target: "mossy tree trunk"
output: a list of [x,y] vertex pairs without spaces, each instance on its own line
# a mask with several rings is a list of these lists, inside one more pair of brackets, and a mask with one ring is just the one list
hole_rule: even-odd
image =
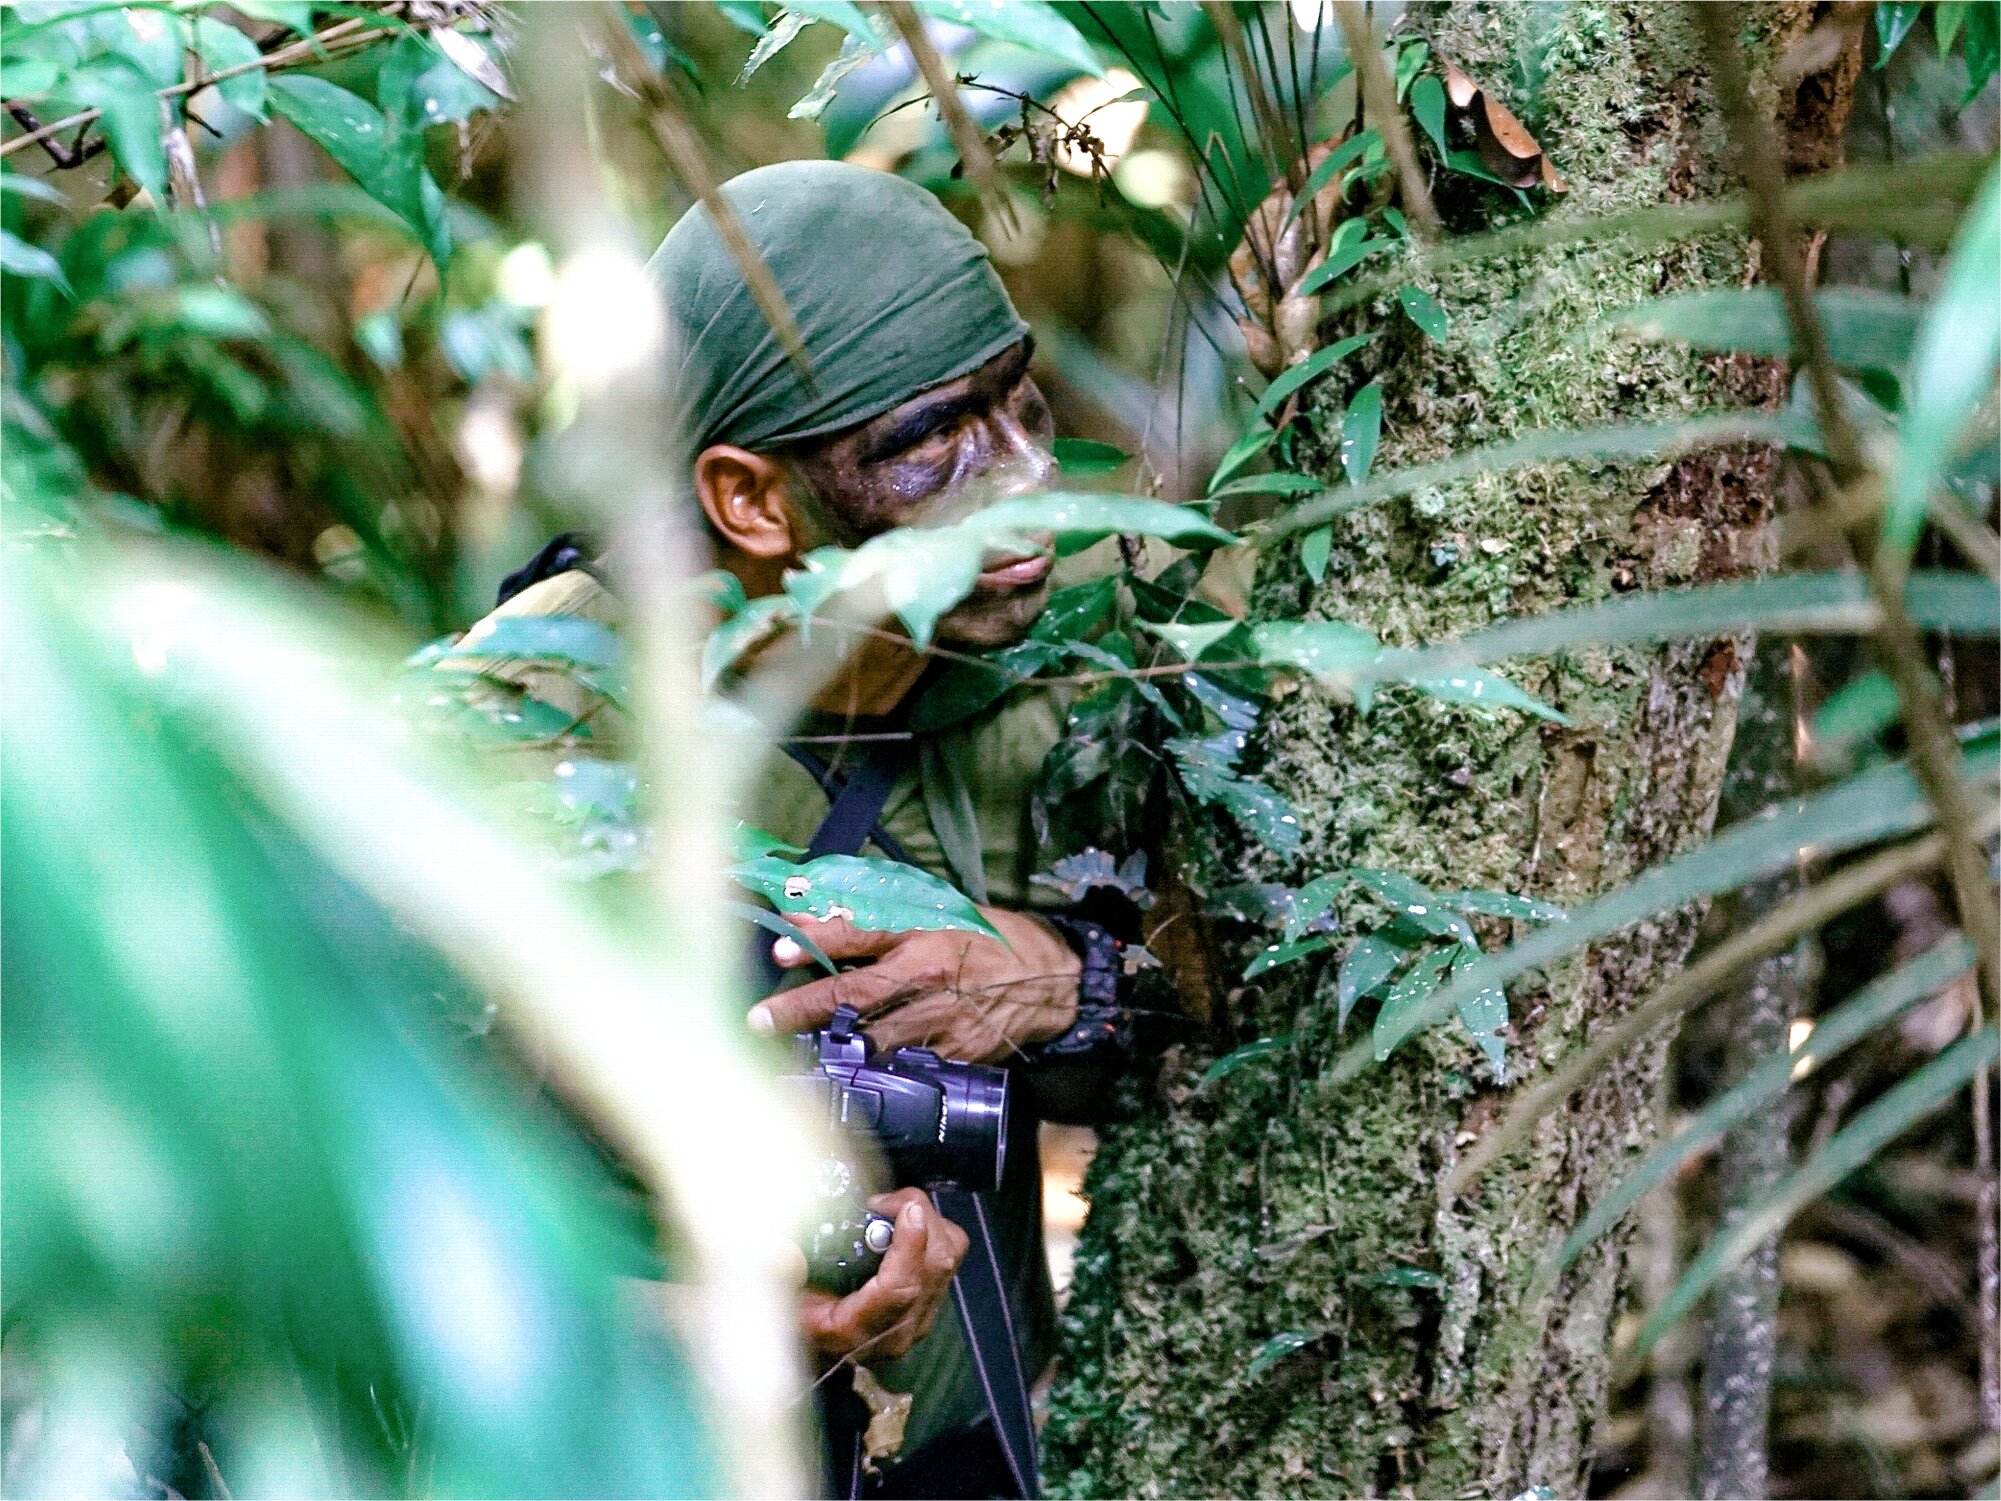
[[[1621,1305],[1622,1245],[1601,1242],[1547,1292],[1531,1287],[1537,1267],[1652,1133],[1658,1046],[1605,1073],[1461,1204],[1440,1202],[1440,1172],[1495,1120],[1512,1089],[1672,972],[1690,945],[1696,914],[1678,912],[1599,945],[1512,994],[1508,1087],[1499,1086],[1456,1026],[1421,1036],[1362,1079],[1335,1089],[1318,1076],[1348,1040],[1336,1032],[1332,969],[1293,968],[1232,992],[1206,1044],[1172,1054],[1138,1117],[1108,1131],[1094,1169],[1046,1455],[1052,1489],[1074,1495],[1513,1495],[1535,1484],[1580,1494]],[[1391,868],[1438,887],[1486,886],[1576,906],[1700,840],[1712,825],[1747,643],[1719,639],[1654,650],[1589,650],[1511,669],[1523,685],[1573,718],[1568,729],[1385,691],[1366,718],[1308,691],[1286,698],[1269,718],[1266,775],[1303,813],[1308,847],[1291,867],[1254,848],[1196,879],[1297,879],[1350,864]],[[1269,560],[1252,605],[1261,618],[1342,618],[1400,645],[1452,638],[1497,618],[1749,571],[1766,548],[1772,456],[1745,450],[1647,466],[1551,466],[1482,477],[1339,521],[1325,583],[1312,586],[1293,557]],[[1325,380],[1309,399],[1331,433],[1351,390],[1380,377],[1387,397],[1379,471],[1424,462],[1530,431],[1672,417],[1778,394],[1773,371],[1594,330],[1605,314],[1664,293],[1745,282],[1755,269],[1735,239],[1669,247],[1585,246],[1454,271],[1427,283],[1453,317],[1448,341],[1433,344],[1384,302],[1366,314],[1382,332],[1344,386]],[[1572,185],[1553,216],[1589,215],[1730,190],[1723,143],[1690,19],[1679,5],[1634,2],[1416,7],[1404,25],[1512,104]],[[1812,5],[1752,6],[1746,43],[1761,76],[1812,21]],[[1300,1041],[1199,1091],[1194,1082],[1209,1057],[1259,1035]],[[1496,222],[1507,194],[1454,186],[1439,206],[1460,231]],[[1813,79],[1770,107],[1839,114]],[[1254,1355],[1288,1331],[1308,1340],[1254,1376]],[[1349,936],[1379,921],[1360,902],[1344,914]],[[1225,848],[1230,830],[1218,825],[1189,843]]]

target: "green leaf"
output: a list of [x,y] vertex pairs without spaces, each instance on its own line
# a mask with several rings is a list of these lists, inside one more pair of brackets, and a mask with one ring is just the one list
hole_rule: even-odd
[[1477,941],[1470,926],[1463,917],[1440,901],[1439,897],[1428,888],[1399,872],[1371,867],[1350,867],[1346,873],[1387,908],[1430,933],[1449,938],[1477,950]]
[[1224,544],[1238,540],[1192,507],[1154,500],[1079,492],[1051,492],[1002,500],[961,524],[983,537],[1045,531],[1055,534],[1060,554],[1068,555],[1114,534],[1147,536],[1184,545],[1194,543]]
[[473,626],[446,655],[450,657],[522,661],[554,662],[590,670],[606,670],[623,664],[623,649],[617,637],[600,622],[576,616],[499,616],[488,618]]
[[1315,476],[1279,471],[1243,477],[1231,481],[1211,493],[1212,500],[1242,494],[1264,494],[1297,495],[1317,492],[1325,488],[1324,482]]
[[1906,38],[1922,13],[1924,6],[1920,0],[1888,0],[1875,6],[1874,19],[1878,48],[1875,65],[1878,69],[1885,67]]
[[[255,43],[242,31],[206,15],[200,15],[193,21],[193,42],[204,68],[212,74],[258,61],[261,55]],[[252,68],[213,85],[217,93],[232,107],[261,121],[268,117],[268,78],[263,68]]]
[[731,876],[766,899],[782,914],[825,919],[839,912],[859,928],[872,931],[967,931],[999,936],[965,895],[941,878],[900,862],[846,855],[828,855],[800,864],[768,858],[753,859],[730,868]]
[[[1876,629],[1881,616],[1865,579],[1854,572],[1770,576],[1677,590],[1648,591],[1501,624],[1457,641],[1410,651],[1389,651],[1355,674],[1358,678],[1398,679],[1442,673],[1460,665],[1551,654],[1586,645],[1601,646],[1722,635],[1748,630],[1778,634],[1863,633]],[[1994,582],[1979,575],[1948,570],[1910,574],[1904,592],[1905,609],[1922,629],[1955,635],[1992,637],[2001,633],[2001,604]]]
[[1395,96],[1401,101],[1410,93],[1416,80],[1430,57],[1430,49],[1427,42],[1420,40],[1405,45],[1398,53],[1395,66]]
[[1031,638],[1039,642],[1060,643],[1086,635],[1100,624],[1117,601],[1117,575],[1106,575],[1057,590],[1052,593],[1044,610],[1031,629]]
[[[880,48],[849,36],[836,55],[824,68],[809,91],[791,106],[787,113],[788,118],[818,121],[832,103],[841,85],[848,76],[879,52]],[[829,150],[834,149],[830,135]]]
[[1985,3],[1985,0],[1940,0],[1934,7],[1933,18],[1935,37],[1939,57],[1944,59],[1948,55],[1961,30],[1970,3]]
[[[1678,341],[1703,349],[1728,350],[1787,359],[1794,355],[1791,329],[1779,290],[1769,287],[1717,289],[1653,300],[1607,321],[1613,326],[1629,328],[1649,339]],[[1826,288],[1813,294],[1831,361],[1843,369],[1898,374],[1907,361],[1916,338],[1923,306],[1911,298],[1860,288]]]
[[1345,687],[1379,653],[1380,645],[1374,636],[1362,628],[1342,622],[1277,621],[1258,624],[1251,630],[1258,660],[1271,665],[1297,668],[1332,686]]
[[1436,894],[1436,901],[1464,912],[1534,922],[1560,922],[1568,920],[1569,913],[1561,907],[1529,898],[1497,891],[1473,889],[1459,889]]
[[[1382,237],[1357,237],[1330,251],[1327,259],[1303,278],[1298,289],[1304,296],[1315,293],[1371,256],[1397,247],[1398,242]],[[1346,222],[1359,223],[1364,221],[1354,220]]]
[[30,55],[0,58],[0,88],[8,100],[27,102],[55,88],[62,76],[61,70],[50,57]]
[[28,242],[10,231],[0,229],[0,270],[27,278],[51,280],[66,293],[72,292],[58,260],[50,253]]
[[1282,1360],[1306,1346],[1319,1336],[1312,1332],[1293,1330],[1276,1334],[1261,1344],[1249,1363],[1246,1374],[1249,1379],[1256,1381]]
[[1293,1045],[1297,1038],[1289,1035],[1260,1039],[1238,1048],[1216,1060],[1202,1075],[1197,1085],[1198,1090],[1204,1089],[1248,1063],[1284,1051]]
[[[1510,1021],[1505,988],[1495,985],[1482,987],[1459,1001],[1457,1007],[1458,1017],[1486,1058],[1496,1086],[1507,1083],[1506,1062],[1507,1043],[1503,1032]],[[1472,957],[1477,960],[1480,951],[1472,950]]]
[[1875,1100],[1798,1169],[1784,1179],[1708,1245],[1641,1329],[1631,1358],[1644,1358],[1665,1332],[1691,1311],[1714,1282],[1767,1238],[1783,1228],[1801,1208],[1832,1189],[1918,1121],[1932,1113],[1966,1087],[1976,1073],[2001,1058],[2001,1032],[1991,1023],[1959,1041]]
[[[1808,850],[1823,858],[1926,826],[1933,818],[1931,807],[1905,764],[1876,767],[1811,798],[1781,805],[1765,815],[1739,822],[1680,857],[1646,871],[1627,884],[1571,913],[1569,921],[1544,928],[1468,969],[1437,996],[1418,1024],[1437,1018],[1474,990],[1507,982],[1657,914],[1698,901],[1786,868]],[[1962,776],[1991,796],[2001,750],[1989,734],[1964,750]],[[1335,1067],[1336,1080],[1349,1078],[1366,1065],[1366,1055],[1353,1049]]]
[[1361,484],[1367,479],[1380,438],[1382,421],[1382,388],[1379,381],[1372,381],[1353,397],[1343,421],[1340,454],[1343,469],[1351,484]]
[[66,205],[67,200],[62,192],[52,184],[42,179],[15,172],[0,172],[0,195],[12,194],[44,202]]
[[[270,80],[271,105],[330,155],[371,196],[410,225],[440,268],[450,260],[451,245],[442,192],[422,164],[421,150],[398,149],[383,115],[368,101],[321,78],[305,74],[286,74]],[[420,146],[420,134],[407,132]]]
[[1879,671],[1872,671],[1843,685],[1815,712],[1810,737],[1815,763],[1843,763],[1851,759],[1861,747],[1877,740],[1901,718],[1901,701],[1891,678]]
[[2001,166],[1990,173],[1955,242],[1939,294],[1927,313],[1912,364],[1897,464],[1883,521],[1883,544],[1898,561],[1907,560],[1919,536],[1933,491],[1956,455],[1969,422],[1991,396],[2001,352]]
[[1054,457],[1065,474],[1081,478],[1111,473],[1131,461],[1132,456],[1113,445],[1086,439],[1057,438],[1053,446]]
[[1364,333],[1345,338],[1333,345],[1318,351],[1302,362],[1289,367],[1273,380],[1261,396],[1254,412],[1254,418],[1268,418],[1295,392],[1326,373],[1373,338],[1373,334]]
[[1421,288],[1407,285],[1399,288],[1396,293],[1399,304],[1412,321],[1433,340],[1443,342],[1447,339],[1449,324],[1446,314],[1435,298]]
[[1334,180],[1337,174],[1361,157],[1373,147],[1380,149],[1381,136],[1372,128],[1352,135],[1339,144],[1311,170],[1289,208],[1284,221],[1287,225]]
[[250,18],[284,26],[303,37],[312,36],[312,0],[249,0],[245,3],[232,0],[232,8]]
[[796,613],[796,605],[787,595],[772,595],[751,601],[715,628],[704,642],[701,664],[703,686],[708,689],[748,651],[782,628]]
[[1297,849],[1302,836],[1297,813],[1283,797],[1255,778],[1241,776],[1235,769],[1235,758],[1242,746],[1242,733],[1233,731],[1206,740],[1180,736],[1165,743],[1187,792],[1201,802],[1222,805],[1249,836],[1280,855],[1289,855]]
[[735,87],[742,88],[764,63],[791,43],[812,19],[795,8],[783,9],[776,21],[765,30],[753,47],[735,80]]
[[837,966],[802,928],[776,913],[749,903],[737,902],[725,902],[725,909],[733,915],[779,937],[790,939],[829,974],[837,972]]
[[1422,1268],[1403,1266],[1381,1268],[1367,1279],[1371,1285],[1439,1291],[1446,1286],[1442,1276],[1436,1272]]
[[148,77],[134,65],[119,56],[103,56],[69,73],[63,91],[81,103],[101,110],[100,123],[118,165],[163,208],[167,206],[167,171],[160,106]]
[[1337,1028],[1343,1027],[1357,1002],[1377,992],[1409,955],[1410,951],[1381,934],[1360,937],[1352,946],[1340,965],[1337,978]]
[[1567,716],[1528,694],[1504,677],[1477,669],[1451,668],[1436,672],[1425,671],[1398,673],[1399,680],[1440,701],[1485,708],[1507,708],[1519,710],[1553,723],[1567,725],[1572,723]]
[[1372,1028],[1372,1044],[1377,1061],[1385,1060],[1399,1044],[1424,1026],[1430,1018],[1424,1013],[1423,1003],[1436,992],[1454,956],[1455,945],[1437,945],[1421,954],[1416,962],[1391,987],[1385,996]]
[[1972,946],[1962,939],[1951,939],[1870,984],[1820,1019],[1803,1045],[1773,1055],[1750,1070],[1737,1084],[1710,1102],[1682,1131],[1650,1152],[1642,1164],[1594,1206],[1557,1253],[1555,1268],[1567,1267],[1584,1248],[1622,1220],[1633,1204],[1728,1130],[1762,1111],[1771,1100],[1784,1093],[1802,1069],[1816,1069],[1915,1003],[1937,993],[1974,962]]
[[880,32],[870,19],[853,0],[790,0],[783,9],[837,26],[850,38],[880,53],[886,50]]
[[1968,74],[1968,88],[1961,101],[1962,110],[1975,100],[1994,76],[2001,63],[2001,10],[1989,3],[1977,3],[1966,12],[1964,27],[1964,57]]
[[1323,582],[1331,557],[1333,534],[1331,524],[1309,532],[1301,539],[1300,550],[1301,564],[1311,581],[1317,585]]
[[989,901],[983,858],[984,840],[968,780],[977,773],[972,766],[968,743],[963,735],[933,735],[918,742],[919,785],[929,821],[940,848],[959,888],[977,904]]
[[921,14],[970,28],[984,36],[1021,46],[1059,60],[1095,77],[1104,77],[1105,69],[1076,27],[1044,0],[912,0]]
[[1142,620],[1138,622],[1140,628],[1168,643],[1181,657],[1190,662],[1196,661],[1233,633],[1242,628],[1242,623],[1233,619],[1211,622],[1176,620],[1157,622]]
[[1436,75],[1427,74],[1413,85],[1410,95],[1410,107],[1413,115],[1432,142],[1441,161],[1450,155],[1450,149],[1446,137],[1446,94],[1442,83]]
[[1330,940],[1321,934],[1299,940],[1268,945],[1255,956],[1242,973],[1247,982],[1269,971],[1322,951],[1330,946]]
[[1255,424],[1231,445],[1224,455],[1210,479],[1205,493],[1211,495],[1244,465],[1250,462],[1270,446],[1276,437],[1275,430],[1267,426]]

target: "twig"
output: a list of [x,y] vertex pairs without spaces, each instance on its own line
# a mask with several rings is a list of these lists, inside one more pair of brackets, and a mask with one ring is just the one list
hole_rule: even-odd
[[6,106],[9,113],[28,131],[36,136],[57,169],[68,169],[76,167],[105,149],[108,144],[107,138],[99,137],[85,143],[82,139],[82,132],[72,146],[64,147],[53,138],[30,109],[18,103],[11,103]]
[[1286,137],[1287,133],[1277,109],[1245,43],[1241,27],[1231,6],[1222,0],[1203,0],[1203,8],[1222,40],[1227,54],[1243,77],[1245,90],[1253,112],[1274,156],[1286,158],[1283,173],[1290,192],[1296,197],[1304,186],[1306,171],[1304,147],[1295,156]]
[[[339,51],[359,50],[398,28],[367,28],[363,18],[349,18],[310,37],[259,58],[208,74],[197,83],[182,82],[153,91],[158,98],[169,99],[192,93],[215,83],[258,70],[277,71],[291,66],[320,61],[339,44]],[[44,125],[0,145],[0,159],[43,142],[72,125],[86,125],[100,118],[102,110],[93,107]]]
[[614,78],[639,103],[654,136],[682,185],[698,198],[743,275],[751,296],[802,378],[812,384],[812,365],[796,322],[777,280],[748,236],[737,213],[721,194],[700,142],[663,84],[646,62],[619,8],[611,7],[602,30],[610,45]]
[[966,172],[980,191],[990,196],[1010,230],[1017,227],[1011,198],[1001,180],[984,135],[959,98],[956,80],[945,66],[925,30],[921,18],[907,0],[884,0],[882,8],[908,49],[933,98],[940,118],[952,137]]
[[[1947,841],[1936,832],[1849,867],[1723,943],[1599,1033],[1521,1096],[1496,1128],[1484,1135],[1446,1174],[1440,1186],[1441,1201],[1448,1204],[1463,1194],[1485,1171],[1522,1141],[1535,1125],[1608,1062],[1662,1024],[1702,1002],[1742,966],[1771,956],[1847,909],[1937,864]],[[1982,825],[1993,823],[1992,811]]]
[[1382,137],[1386,151],[1398,175],[1405,217],[1419,241],[1437,239],[1441,228],[1405,119],[1396,104],[1394,83],[1386,69],[1373,26],[1358,0],[1331,0],[1354,69],[1366,113]]

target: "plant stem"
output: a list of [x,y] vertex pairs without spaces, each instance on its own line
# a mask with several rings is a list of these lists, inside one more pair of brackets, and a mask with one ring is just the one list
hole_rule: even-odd
[[1407,124],[1397,105],[1394,83],[1386,69],[1374,29],[1358,0],[1333,0],[1333,6],[1355,72],[1366,115],[1381,135],[1387,153],[1397,173],[1405,217],[1417,239],[1427,242],[1439,238],[1440,226]]

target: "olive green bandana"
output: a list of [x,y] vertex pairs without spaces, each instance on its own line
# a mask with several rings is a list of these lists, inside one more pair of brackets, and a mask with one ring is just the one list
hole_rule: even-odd
[[730,252],[701,205],[689,210],[668,235],[648,266],[666,297],[677,347],[677,402],[684,407],[691,454],[718,442],[758,451],[835,432],[872,418],[927,389],[969,373],[1028,333],[980,243],[924,188],[888,173],[838,162],[806,159],[744,172],[720,188],[770,269],[797,323],[813,372],[808,383],[760,313]]

